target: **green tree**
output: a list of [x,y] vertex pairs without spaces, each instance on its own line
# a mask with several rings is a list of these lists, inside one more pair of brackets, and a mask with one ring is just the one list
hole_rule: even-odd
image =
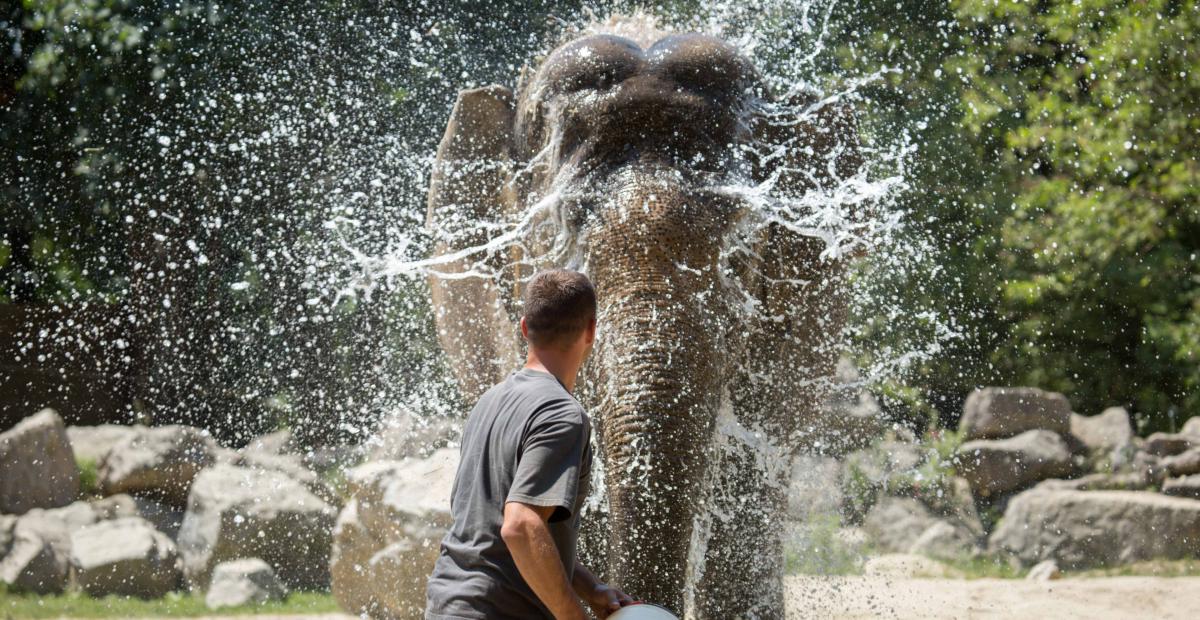
[[993,256],[1002,278],[998,320],[1011,328],[989,358],[1002,378],[1066,392],[1079,411],[1092,414],[1111,404],[1130,405],[1148,430],[1170,428],[1200,411],[1200,131],[1196,102],[1200,100],[1200,9],[1194,0],[997,2],[990,0],[956,0],[952,3],[968,53],[950,59],[946,70],[966,83],[961,106],[964,127],[992,148],[988,154],[1013,192],[1011,200],[1000,194],[993,207],[1012,211],[1004,225],[1001,251]]

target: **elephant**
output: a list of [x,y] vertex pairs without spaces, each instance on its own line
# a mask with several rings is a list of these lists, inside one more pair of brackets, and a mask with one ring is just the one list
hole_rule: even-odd
[[515,90],[495,85],[459,92],[438,150],[429,185],[427,227],[435,239],[429,281],[438,335],[464,397],[474,399],[524,361],[518,327],[524,283],[540,268],[569,267],[588,274],[597,290],[599,327],[593,352],[581,373],[576,394],[593,419],[602,476],[583,545],[599,573],[634,596],[696,618],[783,616],[781,521],[792,456],[817,437],[819,406],[834,366],[847,306],[846,266],[855,253],[834,251],[818,227],[789,222],[762,200],[811,205],[863,167],[851,108],[799,94],[777,102],[749,59],[722,39],[702,34],[641,29],[588,34],[560,44],[535,67],[523,69]]

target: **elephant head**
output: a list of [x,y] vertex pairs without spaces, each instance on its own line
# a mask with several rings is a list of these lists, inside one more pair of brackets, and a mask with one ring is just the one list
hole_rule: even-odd
[[581,377],[579,396],[597,424],[608,518],[602,573],[634,595],[703,617],[777,609],[781,556],[775,525],[788,468],[780,465],[802,441],[836,354],[828,347],[839,330],[845,304],[839,281],[843,260],[826,255],[827,242],[764,204],[771,196],[795,198],[857,168],[853,124],[840,107],[815,105],[780,106],[772,101],[752,63],[735,48],[712,36],[652,32],[637,40],[610,34],[583,36],[556,49],[534,70],[524,72],[516,93],[497,85],[460,93],[438,152],[430,188],[428,225],[435,235],[439,268],[430,278],[439,336],[466,396],[475,397],[518,365],[523,355],[516,325],[524,280],[542,267],[560,266],[584,270],[596,285],[600,314],[596,348]]

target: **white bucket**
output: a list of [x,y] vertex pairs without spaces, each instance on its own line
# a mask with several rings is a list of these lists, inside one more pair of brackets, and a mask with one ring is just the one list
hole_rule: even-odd
[[679,620],[673,613],[662,607],[653,604],[645,603],[635,603],[635,604],[624,607],[608,617],[608,620]]

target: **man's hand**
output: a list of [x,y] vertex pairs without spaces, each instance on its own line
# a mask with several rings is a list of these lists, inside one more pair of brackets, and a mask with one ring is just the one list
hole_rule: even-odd
[[602,620],[622,607],[635,602],[632,598],[617,588],[611,586],[600,581],[585,567],[577,562],[575,567],[572,585],[578,595],[591,609],[596,616]]

